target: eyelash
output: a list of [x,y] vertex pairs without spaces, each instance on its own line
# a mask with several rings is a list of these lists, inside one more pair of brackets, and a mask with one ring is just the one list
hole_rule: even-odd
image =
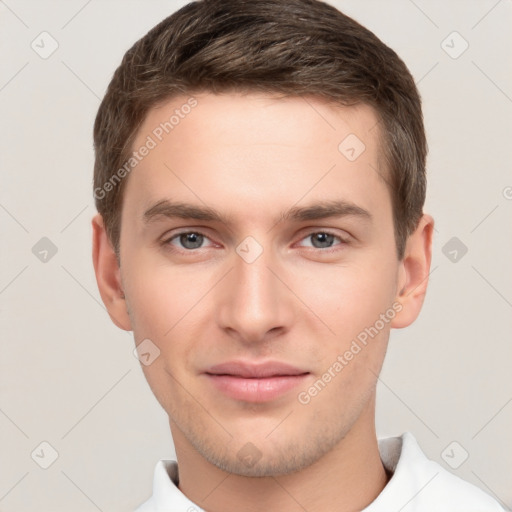
[[[200,235],[209,240],[210,240],[208,236],[200,231],[192,231],[185,231],[174,234],[170,237],[165,239],[160,243],[167,249],[175,252],[191,254],[204,248],[188,249],[185,248],[181,249],[176,248],[171,243],[173,240],[178,238],[183,235],[192,234]],[[324,248],[320,248],[310,247],[314,249],[323,253],[330,253],[339,250],[335,247],[346,245],[349,243],[347,239],[345,239],[334,233],[328,230],[316,230],[310,232],[303,237],[301,241],[306,239],[316,234],[324,234],[332,236],[340,242],[340,243],[332,247]]]

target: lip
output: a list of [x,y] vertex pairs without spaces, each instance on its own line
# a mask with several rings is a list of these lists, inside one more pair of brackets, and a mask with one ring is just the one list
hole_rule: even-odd
[[307,376],[309,372],[284,363],[273,361],[255,364],[238,361],[233,361],[210,367],[205,373],[210,382],[220,391],[231,398],[248,402],[264,402],[276,399],[302,383]]

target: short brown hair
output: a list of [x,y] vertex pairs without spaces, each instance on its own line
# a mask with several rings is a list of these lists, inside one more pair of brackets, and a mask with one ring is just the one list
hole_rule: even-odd
[[114,74],[97,114],[94,127],[95,164],[94,169],[94,193],[97,210],[102,215],[109,238],[118,256],[120,239],[120,217],[125,179],[111,185],[107,194],[103,188],[128,159],[137,130],[152,107],[177,95],[206,91],[217,93],[236,91],[280,93],[289,96],[314,96],[345,106],[363,103],[373,107],[378,119],[382,158],[391,196],[397,255],[402,260],[407,238],[415,229],[422,214],[426,190],[425,164],[427,151],[420,97],[413,78],[402,60],[370,31],[332,6],[317,0],[203,0],[190,3],[159,23],[129,49]]

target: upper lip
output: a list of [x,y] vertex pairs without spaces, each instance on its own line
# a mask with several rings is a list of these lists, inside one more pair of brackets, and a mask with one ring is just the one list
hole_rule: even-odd
[[232,361],[212,366],[204,373],[216,375],[226,375],[235,376],[243,378],[265,378],[279,376],[295,376],[310,373],[288,364],[275,361],[271,361],[263,363],[250,363],[239,361]]

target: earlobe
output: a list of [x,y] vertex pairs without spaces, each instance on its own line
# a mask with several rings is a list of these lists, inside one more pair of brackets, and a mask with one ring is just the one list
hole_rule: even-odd
[[92,256],[96,279],[101,297],[114,324],[120,328],[128,331],[132,330],[130,319],[128,314],[124,292],[122,286],[120,270],[115,252],[108,238],[101,215],[98,214],[92,218],[93,240],[93,247]]
[[413,323],[420,313],[426,293],[431,263],[434,220],[430,215],[424,214],[421,218],[416,229],[409,237],[407,241],[404,257],[400,264],[397,286],[398,292],[395,300],[401,304],[401,310],[395,317],[390,325],[394,328],[403,328]]

